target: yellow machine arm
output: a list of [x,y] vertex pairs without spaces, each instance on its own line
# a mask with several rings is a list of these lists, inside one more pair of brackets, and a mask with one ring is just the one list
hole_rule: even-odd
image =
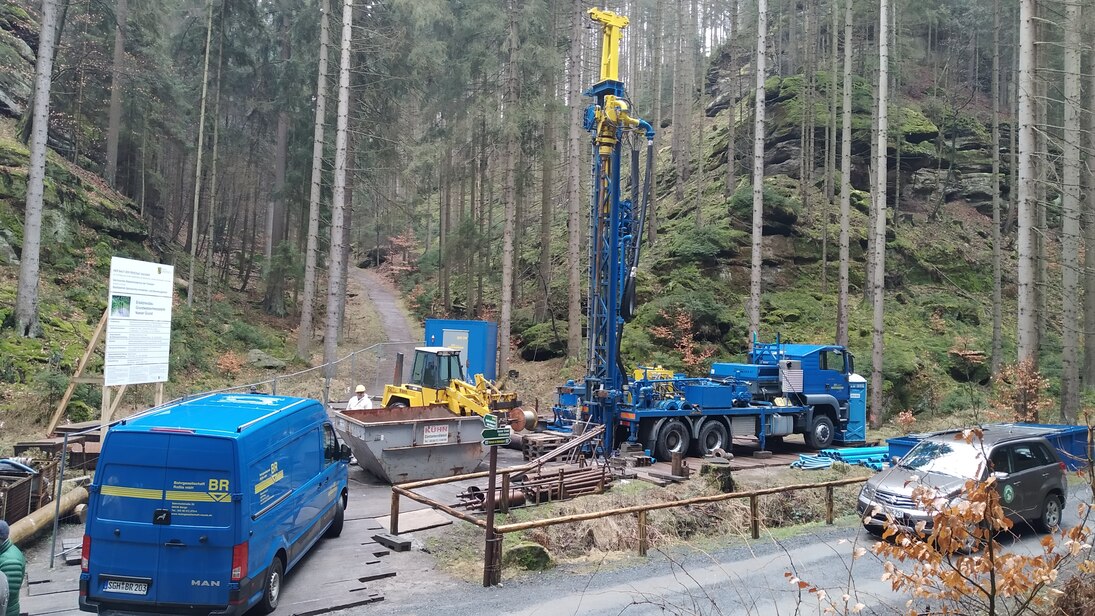
[[[646,129],[648,140],[653,139],[653,130],[646,122],[631,116],[628,101],[611,94],[604,97],[603,104],[597,107],[594,117],[597,123],[596,140],[601,156],[609,156],[617,140],[617,126],[626,130],[633,130],[641,127]],[[589,17],[602,27],[602,55],[600,67],[600,84],[607,82],[619,82],[619,49],[623,30],[629,23],[628,18],[611,11],[593,8],[588,10]]]

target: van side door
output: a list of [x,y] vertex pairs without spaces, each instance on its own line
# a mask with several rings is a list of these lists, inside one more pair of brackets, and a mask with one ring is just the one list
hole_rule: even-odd
[[[335,514],[335,505],[341,497],[341,483],[339,479],[341,467],[340,443],[331,424],[323,424],[323,494],[322,498],[324,507],[323,524],[333,519]],[[341,502],[337,506],[342,507]]]

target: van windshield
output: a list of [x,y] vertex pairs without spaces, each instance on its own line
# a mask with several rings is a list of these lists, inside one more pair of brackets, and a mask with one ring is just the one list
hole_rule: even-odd
[[938,473],[961,478],[978,478],[985,467],[985,454],[981,449],[963,441],[953,441],[943,442],[932,440],[925,440],[916,445],[899,463],[901,467],[917,471]]

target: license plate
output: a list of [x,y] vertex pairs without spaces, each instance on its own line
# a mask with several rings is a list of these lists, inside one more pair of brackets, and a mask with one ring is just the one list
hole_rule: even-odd
[[142,582],[137,582],[114,580],[106,580],[104,590],[110,592],[125,594],[140,595],[146,595],[148,590],[148,583]]

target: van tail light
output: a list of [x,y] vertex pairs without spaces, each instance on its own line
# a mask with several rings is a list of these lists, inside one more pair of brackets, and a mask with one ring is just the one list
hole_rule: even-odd
[[81,556],[81,571],[86,573],[89,569],[89,563],[91,544],[91,538],[89,535],[85,534],[82,541]]
[[247,577],[248,571],[248,543],[244,542],[233,547],[232,557],[231,580],[237,582]]

